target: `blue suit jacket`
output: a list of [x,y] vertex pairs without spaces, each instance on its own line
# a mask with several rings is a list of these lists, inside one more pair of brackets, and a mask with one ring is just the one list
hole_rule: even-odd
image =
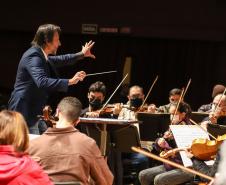
[[[9,105],[8,110],[14,110],[20,112],[24,116],[28,126],[32,126],[38,121],[37,115],[42,115],[44,106],[50,103],[51,96],[57,91],[62,91],[67,92],[69,79],[56,79],[50,78],[50,73],[47,62],[41,49],[35,46],[33,46],[25,52],[19,64],[15,83],[13,92],[9,101]],[[52,56],[48,58],[48,62],[49,62],[55,75],[58,76],[58,74],[55,66],[60,66],[73,64],[79,59],[83,58],[82,52],[75,54],[70,54],[58,56]]]

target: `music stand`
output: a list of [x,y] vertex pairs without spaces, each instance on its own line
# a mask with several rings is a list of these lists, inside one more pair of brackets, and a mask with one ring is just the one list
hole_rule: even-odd
[[89,127],[99,131],[100,133],[100,147],[101,153],[104,157],[106,155],[107,139],[107,132],[115,132],[127,127],[128,127],[132,124],[137,123],[142,123],[141,121],[127,120],[112,119],[106,118],[78,118],[81,120],[79,121],[85,124],[85,125]]
[[201,123],[203,120],[205,118],[209,116],[209,113],[203,112],[192,112],[191,119],[197,123]]
[[146,113],[138,112],[138,120],[142,121],[143,123],[139,125],[140,135],[140,139],[143,141],[154,141],[159,137],[163,136],[169,127],[170,121],[170,114],[156,113]]
[[219,135],[223,135],[226,134],[226,126],[225,125],[213,124],[208,123],[208,129],[209,133],[211,133],[216,139]]
[[[130,148],[133,146],[141,147],[138,131],[136,126],[131,125],[129,127],[118,130],[119,131],[107,132],[110,134],[107,134],[106,147],[106,151],[110,151],[126,153],[134,153],[134,151]],[[91,128],[92,127],[87,127],[88,133],[89,136],[94,139],[99,147],[100,147],[101,139],[101,134],[99,130]]]

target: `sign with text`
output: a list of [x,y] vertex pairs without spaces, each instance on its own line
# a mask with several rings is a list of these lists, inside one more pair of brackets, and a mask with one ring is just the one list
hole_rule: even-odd
[[97,34],[97,26],[98,28],[97,24],[82,24],[82,33],[85,34]]

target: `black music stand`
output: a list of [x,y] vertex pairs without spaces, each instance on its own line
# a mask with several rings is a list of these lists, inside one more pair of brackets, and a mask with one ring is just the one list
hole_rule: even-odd
[[[125,128],[129,127],[131,124],[138,123],[142,123],[141,121],[125,120],[114,119],[104,118],[79,118],[81,123],[83,123],[90,128],[98,131],[100,135],[99,144],[100,149],[103,156],[106,156],[106,147],[109,147],[110,143],[108,146],[107,143],[107,138],[109,137],[107,133],[108,132],[112,133],[109,136],[114,135],[113,132],[117,132],[122,133],[118,131],[125,129]],[[124,141],[118,141],[118,139],[117,139],[120,136],[115,137],[110,137],[110,140],[112,140],[111,145],[116,145],[113,147],[118,148],[117,150],[124,148],[122,147],[118,147],[122,144],[119,143]],[[135,139],[131,140],[132,141],[137,140]],[[93,138],[94,136],[96,134],[93,134]],[[97,141],[98,144],[98,138],[96,141]],[[135,142],[138,143],[139,143],[139,141]],[[114,140],[111,139],[115,138],[114,139]],[[127,142],[129,142],[128,139]]]
[[[146,113],[138,112],[138,120],[142,121],[144,123],[139,125],[140,131],[140,139],[144,141],[155,141],[158,137],[162,137],[169,127],[170,121],[170,114],[158,113]],[[208,113],[196,112],[192,112],[192,114],[191,119],[198,123],[202,121],[203,119],[209,115]]]
[[226,134],[226,126],[225,125],[213,124],[209,124],[208,122],[208,129],[209,133],[211,133],[216,139],[219,135],[223,135]]
[[[134,151],[130,148],[133,146],[141,147],[140,142],[138,131],[136,126],[131,125],[131,126],[116,131],[110,132],[109,133],[107,136],[106,147],[106,151],[110,151],[126,153],[134,153]],[[101,139],[101,134],[99,130],[91,128],[92,127],[87,127],[88,135],[95,140],[98,146],[100,147]]]
[[209,113],[203,112],[192,112],[191,119],[197,123],[201,123],[203,120],[205,118],[209,116]]
[[154,141],[159,137],[163,136],[166,131],[169,127],[170,121],[170,114],[156,113],[146,113],[138,112],[138,120],[142,121],[143,123],[139,125],[140,135],[140,139],[144,141]]

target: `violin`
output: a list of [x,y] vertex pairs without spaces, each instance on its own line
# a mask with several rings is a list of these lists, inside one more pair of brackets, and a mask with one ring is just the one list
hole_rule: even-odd
[[59,118],[51,115],[52,111],[51,107],[48,105],[46,105],[43,110],[43,114],[42,116],[38,116],[41,120],[45,121],[45,122],[47,126],[48,127],[52,127],[56,124],[55,122],[59,120]]
[[226,138],[226,134],[225,134],[221,136],[218,136],[216,140],[200,139],[195,139],[193,142],[191,147],[181,148],[179,148],[167,151],[164,151],[160,153],[160,157],[163,158],[167,158],[170,156],[174,156],[176,152],[182,151],[185,149],[191,149],[192,152],[195,157],[195,158],[206,161],[212,160],[215,158],[217,151],[218,148]]

